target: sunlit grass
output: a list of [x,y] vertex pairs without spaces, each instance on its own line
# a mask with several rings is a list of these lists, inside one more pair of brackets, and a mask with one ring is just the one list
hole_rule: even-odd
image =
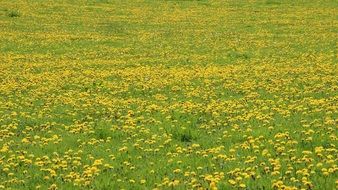
[[338,80],[336,38],[336,3],[332,1],[124,1],[14,1],[5,0],[0,2],[0,189],[248,189],[337,189],[337,124]]

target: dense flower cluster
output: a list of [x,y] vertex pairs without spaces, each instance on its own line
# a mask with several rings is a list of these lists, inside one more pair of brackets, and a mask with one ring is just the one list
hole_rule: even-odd
[[314,189],[321,190],[338,188],[338,157],[337,142],[338,78],[335,24],[337,24],[335,3],[327,1],[302,2],[286,1],[51,1],[19,1],[1,0],[0,8],[0,189],[222,189]]

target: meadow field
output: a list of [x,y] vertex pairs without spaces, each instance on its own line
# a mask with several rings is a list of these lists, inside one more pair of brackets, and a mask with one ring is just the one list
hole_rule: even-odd
[[150,189],[205,189],[266,190],[273,189],[296,190],[338,190],[338,112],[338,70],[337,66],[338,2],[331,0],[226,0],[42,0],[0,0],[0,189],[47,189],[52,190],[87,189],[104,190],[123,189],[127,190]]

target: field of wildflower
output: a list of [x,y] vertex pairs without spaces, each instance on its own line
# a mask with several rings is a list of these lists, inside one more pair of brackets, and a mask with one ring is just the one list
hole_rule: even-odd
[[210,189],[263,190],[274,189],[297,190],[329,190],[338,189],[337,121],[338,117],[337,18],[338,2],[329,0],[309,0],[305,1],[281,0],[175,0],[87,0],[0,0],[0,189],[96,189],[100,190],[123,189]]

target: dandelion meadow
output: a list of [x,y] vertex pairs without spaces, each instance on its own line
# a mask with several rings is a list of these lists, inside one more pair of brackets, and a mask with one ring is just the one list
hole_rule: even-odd
[[337,116],[338,102],[337,37],[337,2],[329,0],[310,0],[304,1],[282,0],[170,0],[78,0],[0,0],[0,189],[80,189],[126,189],[205,189],[266,190],[273,189],[296,190],[333,190],[338,188]]

